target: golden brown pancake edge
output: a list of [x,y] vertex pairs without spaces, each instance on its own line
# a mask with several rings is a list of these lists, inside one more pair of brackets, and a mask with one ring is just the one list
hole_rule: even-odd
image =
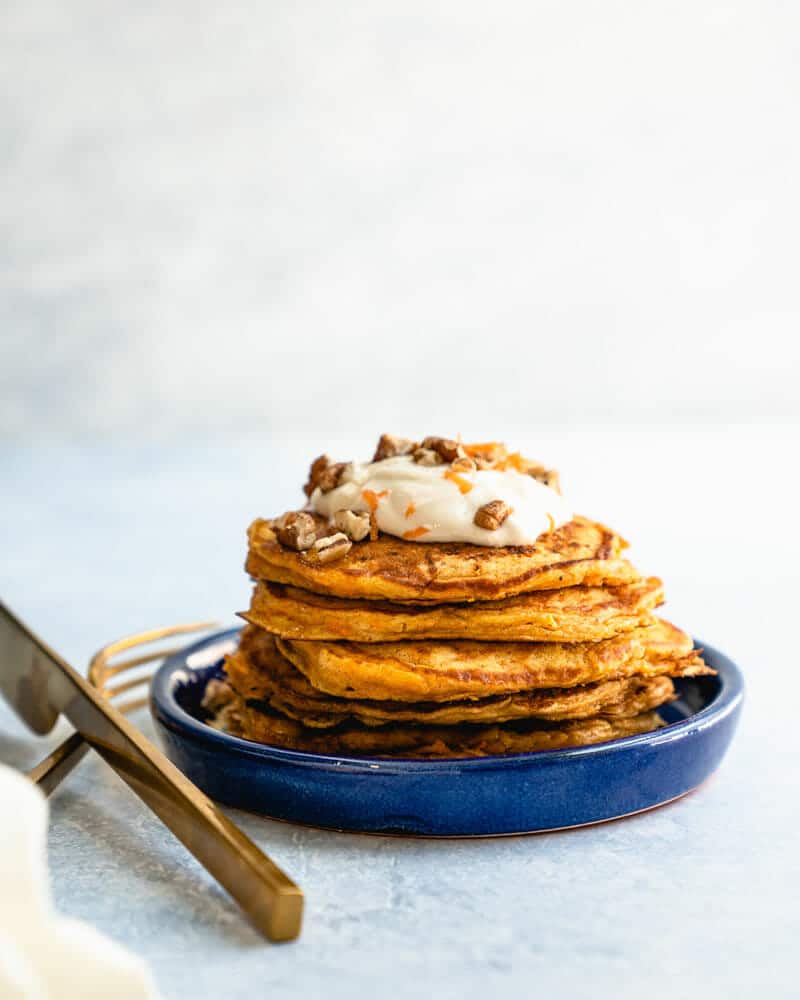
[[418,726],[402,725],[374,728],[351,724],[324,731],[310,729],[275,712],[249,707],[237,699],[228,709],[236,727],[228,727],[244,738],[278,747],[322,754],[351,754],[372,756],[465,757],[550,750],[592,744],[657,729],[664,724],[656,712],[647,712],[630,718],[612,717],[550,723],[545,722],[497,725]]
[[248,529],[249,546],[245,569],[255,579],[286,584],[321,594],[344,598],[380,599],[418,603],[464,602],[480,600],[497,600],[527,592],[581,585],[623,584],[640,577],[632,565],[619,555],[628,544],[611,529],[580,516],[555,531],[542,536],[531,546],[494,548],[463,543],[439,544],[407,541],[382,534],[376,540],[357,543],[344,557],[330,563],[321,563],[310,555],[282,547],[267,520],[257,518]]
[[546,689],[449,703],[415,703],[335,698],[318,691],[277,650],[273,642],[267,641],[238,651],[226,658],[226,672],[235,691],[249,705],[267,706],[312,728],[330,728],[350,719],[372,726],[402,723],[433,725],[450,725],[464,723],[497,723],[530,718],[553,720],[581,719],[606,715],[633,716],[653,709],[672,699],[675,690],[668,676],[626,678],[563,689]]
[[569,642],[602,640],[653,621],[652,610],[663,602],[663,584],[658,578],[652,577],[613,587],[580,586],[527,593],[500,600],[430,605],[411,605],[382,600],[342,599],[281,584],[256,582],[249,610],[239,615],[248,622],[284,638],[307,640],[382,642],[416,639],[473,639],[483,641]]
[[573,643],[485,643],[469,640],[374,643],[328,642],[276,639],[277,648],[318,690],[337,697],[373,700],[428,701],[442,702],[544,688],[561,688],[636,675],[651,676],[658,674],[685,676],[710,672],[693,650],[690,636],[660,618],[654,624],[599,642]]

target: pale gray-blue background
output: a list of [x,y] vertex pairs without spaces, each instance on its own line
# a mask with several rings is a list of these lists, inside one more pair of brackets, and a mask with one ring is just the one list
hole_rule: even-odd
[[187,3],[5,0],[0,24],[0,434],[15,439],[143,440],[368,428],[504,431],[512,424],[760,419],[798,415],[798,331],[797,234],[800,229],[799,8],[779,0],[629,2],[353,2]]

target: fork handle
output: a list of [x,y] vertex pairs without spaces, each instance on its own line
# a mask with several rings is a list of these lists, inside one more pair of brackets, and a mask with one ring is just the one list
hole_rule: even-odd
[[88,750],[89,746],[79,732],[75,732],[31,770],[27,772],[27,777],[32,781],[48,796],[56,789],[61,782],[85,756]]

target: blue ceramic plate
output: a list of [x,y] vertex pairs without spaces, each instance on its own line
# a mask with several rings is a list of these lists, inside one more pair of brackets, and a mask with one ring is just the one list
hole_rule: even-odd
[[206,684],[220,673],[223,654],[235,649],[240,629],[230,629],[200,641],[164,661],[152,684],[151,708],[170,759],[213,799],[236,807],[288,821],[341,830],[428,836],[481,836],[526,833],[574,827],[626,816],[672,801],[697,787],[717,768],[731,740],[744,696],[741,672],[729,658],[703,643],[705,660],[718,671],[718,676],[677,680],[679,698],[661,711],[668,725],[660,730],[586,747],[499,756],[445,760],[383,759],[349,756],[329,756],[269,747],[219,732],[207,725],[201,703]]

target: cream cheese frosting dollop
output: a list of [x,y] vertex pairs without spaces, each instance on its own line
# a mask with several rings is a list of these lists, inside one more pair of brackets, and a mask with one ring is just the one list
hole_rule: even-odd
[[[337,487],[327,492],[316,487],[310,498],[311,508],[331,520],[338,510],[374,511],[378,527],[384,533],[420,542],[462,542],[495,547],[533,544],[539,536],[570,521],[572,513],[563,497],[528,474],[510,468],[500,471],[492,469],[454,472],[449,464],[430,466],[415,463],[411,456],[398,456],[371,463],[352,463],[347,466]],[[513,509],[500,528],[489,530],[477,526],[473,519],[479,508],[494,500],[502,500]]]

